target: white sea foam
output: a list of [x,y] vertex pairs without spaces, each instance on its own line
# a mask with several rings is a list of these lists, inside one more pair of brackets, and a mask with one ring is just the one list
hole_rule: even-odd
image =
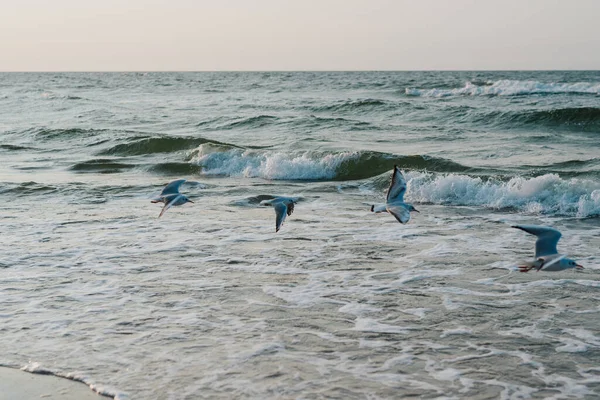
[[[481,206],[494,209],[513,208],[525,213],[574,216],[581,218],[600,215],[600,182],[594,180],[574,178],[565,180],[556,174],[547,174],[531,178],[518,176],[506,181],[449,173],[436,173],[416,171],[406,171],[406,175],[408,187],[406,199],[412,202],[462,206]],[[228,149],[218,148],[211,144],[202,144],[198,149],[192,162],[202,166],[204,174],[260,178],[278,180],[309,180],[332,179],[338,176],[343,163],[359,162],[361,152],[344,152],[334,153],[282,151],[277,152],[237,149]]]
[[203,167],[203,173],[209,175],[216,175],[254,177],[277,180],[306,180],[331,179],[336,176],[338,167],[345,161],[359,158],[360,152],[345,152],[324,154],[309,151],[299,152],[269,152],[252,150],[234,149],[223,151],[215,151],[214,145],[204,144],[197,149],[197,154],[192,161]]
[[48,369],[36,362],[32,362],[21,368],[21,370],[32,373],[48,375],[53,375],[59,377],[68,379],[83,383],[89,386],[91,390],[103,396],[114,398],[116,400],[125,400],[130,399],[128,395],[112,388],[97,384],[89,377],[81,373],[75,372],[67,373],[63,373],[59,371]]
[[563,343],[563,345],[556,348],[555,350],[558,352],[573,352],[571,353],[580,352],[585,352],[588,350],[589,346],[585,343],[578,340],[571,339],[567,338],[559,338],[559,341]]
[[600,215],[600,182],[575,178],[571,179],[563,179],[555,174],[547,174],[533,178],[515,177],[506,182],[494,179],[485,179],[465,175],[449,174],[439,174],[413,171],[406,173],[408,183],[407,200],[414,202],[464,206],[482,206],[494,209],[515,208],[525,213],[575,216],[581,218]]
[[472,330],[466,327],[459,327],[457,328],[444,330],[440,336],[440,338],[457,335],[470,335],[472,334]]
[[499,80],[486,85],[477,85],[467,81],[463,88],[441,89],[436,88],[430,89],[406,88],[405,93],[410,96],[429,97],[468,96],[509,96],[539,94],[559,94],[564,93],[571,94],[600,94],[600,83],[596,82],[558,83],[554,82],[546,83],[535,81],[503,80]]
[[577,329],[565,328],[563,331],[585,341],[585,342],[597,347],[600,347],[600,337],[596,336],[591,332],[581,328]]
[[381,309],[364,304],[354,303],[348,303],[337,310],[343,313],[351,314],[357,316],[368,314],[380,311]]
[[373,319],[367,318],[357,318],[355,322],[355,326],[354,330],[359,331],[365,332],[388,333],[397,333],[406,334],[410,330],[415,328],[398,326],[386,324],[381,323]]

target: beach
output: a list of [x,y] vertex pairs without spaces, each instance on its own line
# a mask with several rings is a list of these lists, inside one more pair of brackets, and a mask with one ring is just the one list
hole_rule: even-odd
[[[0,369],[0,394],[12,398],[100,398],[93,390],[118,400],[224,398],[596,398],[600,390],[599,282],[600,214],[600,73],[596,71],[517,71],[505,72],[0,73],[0,201],[2,249],[0,263],[0,365],[17,369]],[[563,232],[557,248],[586,267],[581,271],[519,273],[517,264],[534,256],[535,237],[512,227],[521,224],[549,225]],[[394,164],[399,166],[408,182],[405,200],[420,210],[404,225],[387,213],[372,214],[370,205],[384,203]],[[179,189],[194,202],[171,208],[158,218],[162,205],[150,202],[173,179],[188,179]],[[293,212],[275,233],[275,209],[260,204],[278,195],[298,198]],[[43,371],[46,375],[30,374],[19,369]]]
[[43,398],[47,399],[80,400],[93,399],[98,400],[102,397],[91,391],[89,387],[81,383],[70,380],[49,375],[43,375],[30,373],[10,368],[0,367],[0,399],[5,400],[19,399],[22,400],[31,400]]

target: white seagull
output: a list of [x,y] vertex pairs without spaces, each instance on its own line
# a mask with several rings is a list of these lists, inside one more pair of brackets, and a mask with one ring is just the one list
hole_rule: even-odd
[[156,197],[151,200],[152,203],[165,203],[158,217],[160,218],[166,210],[173,206],[183,205],[188,202],[193,203],[193,201],[189,200],[186,196],[180,193],[179,190],[180,186],[187,180],[185,179],[178,179],[180,180],[175,180],[167,184],[160,194],[160,195]]
[[403,175],[397,165],[394,165],[394,170],[389,188],[387,192],[386,204],[371,205],[371,211],[377,213],[384,212],[388,212],[394,216],[400,223],[405,224],[410,220],[410,211],[420,212],[410,204],[404,202],[404,196],[407,188],[406,181]]
[[558,230],[549,227],[530,225],[516,225],[512,227],[537,236],[535,247],[535,261],[530,262],[526,262],[522,265],[518,265],[520,272],[527,272],[532,269],[548,271],[560,271],[573,268],[583,269],[584,267],[576,263],[576,261],[568,258],[564,255],[558,254],[557,248],[557,244],[562,235]]
[[260,205],[267,206],[273,206],[276,214],[276,232],[279,231],[286,217],[292,214],[294,210],[294,206],[296,202],[296,199],[287,197],[277,197],[270,200],[264,200],[260,202]]

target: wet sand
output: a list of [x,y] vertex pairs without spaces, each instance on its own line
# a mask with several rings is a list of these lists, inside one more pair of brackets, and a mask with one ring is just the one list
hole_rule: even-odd
[[0,400],[30,400],[37,399],[86,400],[91,399],[96,400],[109,399],[94,392],[85,384],[65,378],[49,375],[31,373],[11,368],[0,367]]

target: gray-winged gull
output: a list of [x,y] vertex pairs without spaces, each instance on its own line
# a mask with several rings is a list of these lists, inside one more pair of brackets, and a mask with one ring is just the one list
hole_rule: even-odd
[[535,247],[535,261],[530,262],[526,262],[518,267],[521,272],[527,272],[532,269],[548,271],[560,271],[573,268],[583,269],[584,267],[576,263],[576,261],[568,258],[564,255],[558,254],[557,248],[557,244],[561,237],[561,233],[557,230],[549,227],[532,225],[516,225],[512,227],[537,236]]
[[151,200],[152,203],[165,203],[158,217],[160,218],[170,207],[182,205],[188,202],[193,203],[193,201],[189,200],[186,196],[180,193],[179,190],[180,186],[187,180],[185,179],[178,179],[180,180],[175,180],[167,184],[160,194],[160,195],[156,197]]
[[287,197],[277,197],[270,200],[265,200],[261,201],[260,205],[267,206],[273,206],[276,214],[276,232],[279,231],[286,217],[292,214],[294,210],[294,206],[296,202],[296,199]]
[[390,185],[387,192],[386,202],[385,204],[373,205],[371,207],[371,211],[377,213],[384,212],[388,212],[394,216],[400,223],[405,224],[410,220],[410,211],[420,212],[412,206],[412,205],[404,202],[404,197],[407,187],[406,181],[403,175],[397,165],[394,165],[394,169]]

